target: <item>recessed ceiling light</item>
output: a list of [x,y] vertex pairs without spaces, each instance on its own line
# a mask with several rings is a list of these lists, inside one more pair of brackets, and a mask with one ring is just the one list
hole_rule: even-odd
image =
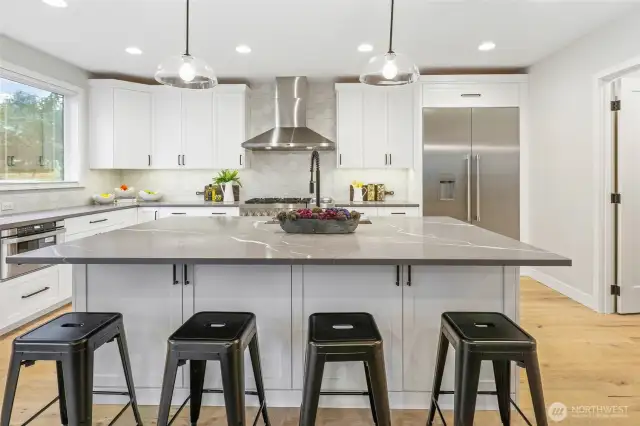
[[478,47],[478,50],[483,51],[489,51],[495,49],[496,45],[494,42],[490,41],[484,41],[486,42],[482,42]]
[[239,45],[234,49],[239,53],[246,54],[251,52],[252,51],[250,47],[247,45]]
[[370,52],[373,50],[373,46],[370,44],[365,43],[360,45],[357,48],[359,52]]
[[133,46],[129,47],[128,47],[124,50],[128,53],[132,55],[140,55],[143,53],[141,49],[137,47]]
[[64,8],[68,6],[67,2],[64,0],[42,0],[44,3],[53,7],[62,8]]

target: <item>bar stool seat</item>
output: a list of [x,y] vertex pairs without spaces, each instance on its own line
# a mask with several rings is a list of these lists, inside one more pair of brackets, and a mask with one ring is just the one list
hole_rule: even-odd
[[[158,426],[166,426],[172,423],[189,400],[191,425],[197,425],[199,417],[203,393],[223,393],[227,416],[228,426],[245,426],[245,394],[258,395],[261,407],[253,422],[254,426],[261,414],[265,425],[270,426],[267,410],[265,394],[261,370],[256,321],[254,313],[236,312],[201,312],[195,314],[180,327],[169,337],[158,419]],[[169,413],[178,366],[184,365],[189,360],[190,388],[190,395],[169,421]],[[211,360],[220,360],[223,389],[204,389],[206,362]],[[248,346],[256,383],[256,391],[244,391],[244,351]]]
[[134,416],[137,424],[142,426],[142,421],[138,410],[122,315],[118,313],[104,313],[74,312],[61,315],[14,339],[2,411],[1,426],[8,426],[15,397],[21,365],[29,367],[37,361],[48,360],[56,361],[58,384],[58,396],[28,420],[25,424],[29,423],[50,406],[59,400],[61,424],[88,426],[92,423],[93,368],[94,352],[106,342],[117,341],[122,362],[128,392],[99,392],[110,395],[125,395],[129,397],[129,401],[110,424],[115,423],[128,407],[132,406]]
[[[526,369],[537,426],[548,426],[535,339],[510,319],[502,313],[490,312],[444,312],[442,316],[441,329],[432,394],[431,406],[428,417],[427,426],[431,426],[437,410],[443,423],[446,425],[438,404],[439,395],[454,394],[454,426],[473,426],[477,394],[497,395],[501,421],[504,426],[509,426],[511,421],[510,403],[514,406],[529,426],[530,422],[510,397],[511,378],[511,361],[515,362]],[[455,380],[455,391],[442,391],[441,387],[449,344],[453,346],[456,351]],[[497,391],[478,391],[480,369],[482,360],[492,360]]]
[[[300,426],[313,426],[315,423],[320,395],[368,395],[374,423],[379,426],[390,426],[390,416],[383,347],[383,340],[373,316],[368,313],[316,313],[309,316],[305,372],[300,422]],[[351,361],[363,362],[368,392],[321,391],[322,378],[326,362],[348,362]]]

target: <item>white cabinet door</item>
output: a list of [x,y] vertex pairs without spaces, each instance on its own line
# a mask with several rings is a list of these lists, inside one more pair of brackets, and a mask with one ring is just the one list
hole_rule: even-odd
[[[256,315],[264,383],[266,389],[291,389],[291,267],[284,265],[270,265],[260,266],[256,265],[220,266],[196,265],[194,272],[194,312],[207,311],[228,311],[251,312]],[[208,362],[205,383],[205,388],[221,388],[219,362]],[[248,349],[245,353],[245,385],[247,389],[256,389]]]
[[72,297],[72,274],[73,266],[69,265],[62,264],[56,266],[59,270],[59,300],[63,300],[68,299]]
[[351,207],[346,207],[351,211],[355,210],[360,213],[362,218],[366,219],[371,217],[378,216],[379,214],[378,210],[380,210],[376,207],[369,207],[353,206],[349,206]]
[[149,167],[151,151],[151,93],[117,88],[114,91],[113,129],[114,139],[114,168],[125,169],[145,169]]
[[394,168],[413,168],[414,134],[414,119],[416,106],[414,102],[414,92],[413,87],[390,88],[387,92],[387,127],[388,125],[387,138],[388,166]]
[[360,90],[342,90],[337,92],[337,141],[338,167],[347,168],[363,168],[363,92]]
[[154,89],[153,95],[153,152],[151,160],[151,168],[167,169],[178,168],[181,160],[178,156],[182,155],[182,122],[181,91],[170,87],[159,87]]
[[214,130],[213,99],[213,92],[209,90],[207,91],[187,90],[182,93],[183,141],[183,150],[180,165],[183,167],[193,169],[210,169],[214,167],[214,141],[213,134]]
[[[87,277],[87,293],[92,296],[87,298],[86,312],[120,312],[123,316],[135,386],[139,388],[160,388],[162,384],[162,373],[164,369],[167,339],[182,323],[182,285],[173,285],[173,272],[172,265],[154,265],[153,267],[137,265],[89,265]],[[126,388],[122,367],[116,342],[103,345],[95,354],[94,383],[95,387],[111,387]],[[135,286],[124,284],[136,282]],[[179,387],[182,379],[177,379]]]
[[[403,338],[404,354],[404,391],[431,391],[434,373],[441,314],[446,311],[488,311],[503,312],[504,293],[502,267],[463,267],[413,266],[411,273],[411,286],[407,286],[407,268],[405,267],[404,280],[403,312],[404,320]],[[454,367],[455,363],[454,352],[450,347],[442,389],[453,390]],[[491,390],[495,388],[492,371],[489,365],[483,365],[480,382],[481,390]]]
[[149,208],[139,207],[138,210],[137,223],[139,224],[156,220],[157,218],[157,208]]
[[246,97],[244,93],[217,93],[214,97],[215,101],[214,105],[215,125],[215,141],[216,151],[214,159],[214,167],[217,169],[223,169],[228,168],[235,169],[244,168],[246,164],[246,156],[245,151],[240,144],[246,140],[246,116],[245,103]]
[[[364,90],[363,113],[363,147],[362,151],[364,166],[366,168],[383,168],[388,165],[387,134],[387,91],[383,88],[368,88]],[[357,123],[352,124],[357,126]]]
[[[402,286],[396,286],[396,266],[336,266],[331,268],[305,265],[303,269],[303,306],[304,326],[303,335],[307,336],[308,318],[311,314],[319,312],[367,312],[373,315],[383,338],[385,361],[389,391],[400,391],[402,386]],[[325,367],[323,379],[323,390],[366,390],[366,384],[363,366],[352,363],[328,363]],[[300,348],[293,356],[305,356],[299,352],[305,348]]]
[[92,87],[89,94],[90,98],[89,105],[90,110],[89,113],[90,120],[89,124],[90,138],[90,167],[93,169],[110,169],[114,168],[114,130],[113,126],[114,122],[114,92],[113,88],[99,87]]

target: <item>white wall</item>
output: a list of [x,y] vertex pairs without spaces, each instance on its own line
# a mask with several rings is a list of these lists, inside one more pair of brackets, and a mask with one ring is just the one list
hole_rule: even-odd
[[605,200],[604,194],[599,194],[597,169],[602,159],[596,157],[598,140],[594,133],[597,119],[595,112],[594,76],[608,68],[640,55],[640,13],[634,13],[607,25],[537,63],[530,70],[531,128],[530,169],[530,242],[534,245],[567,256],[573,260],[573,266],[565,268],[539,268],[533,272],[534,278],[593,308],[597,308],[596,287],[599,283],[600,260],[596,253],[603,248],[595,246],[599,227],[597,211]]
[[[14,201],[15,210],[8,213],[47,209],[86,204],[90,203],[90,198],[93,194],[110,190],[119,185],[120,173],[115,171],[89,171],[87,165],[85,148],[81,165],[81,178],[82,188],[39,191],[0,191],[0,202]],[[88,76],[85,71],[75,66],[9,38],[0,35],[0,64],[5,61],[49,77],[67,82],[83,89],[88,90]],[[84,130],[80,136],[80,145],[86,148],[88,144],[88,126],[84,125]],[[81,107],[85,110],[84,116],[87,117],[87,103]]]
[[[253,152],[250,159],[251,167],[240,172],[242,184],[241,198],[246,199],[254,197],[279,196],[308,197],[310,157],[309,153]],[[330,196],[339,201],[348,200],[350,183],[355,179],[369,183],[385,183],[388,189],[395,191],[395,195],[389,199],[404,200],[408,199],[408,170],[355,170],[337,169],[335,152],[321,153],[321,195]],[[122,178],[125,183],[140,189],[156,189],[164,192],[166,200],[182,200],[197,199],[194,191],[202,191],[204,186],[209,183],[218,170],[203,170],[201,171],[124,171]],[[334,84],[330,82],[310,82],[307,110],[307,123],[309,127],[336,142],[336,101]],[[266,81],[250,81],[251,93],[249,104],[251,112],[249,131],[250,136],[255,136],[273,127],[275,114],[274,101],[275,80]]]

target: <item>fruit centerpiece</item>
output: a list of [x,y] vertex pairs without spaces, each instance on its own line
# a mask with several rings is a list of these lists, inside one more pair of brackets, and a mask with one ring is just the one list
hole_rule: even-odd
[[343,208],[330,208],[324,209],[316,207],[312,209],[300,209],[287,212],[280,212],[276,217],[279,222],[281,227],[285,232],[290,233],[319,234],[345,234],[354,232],[359,223],[360,215],[357,211],[349,211]]

